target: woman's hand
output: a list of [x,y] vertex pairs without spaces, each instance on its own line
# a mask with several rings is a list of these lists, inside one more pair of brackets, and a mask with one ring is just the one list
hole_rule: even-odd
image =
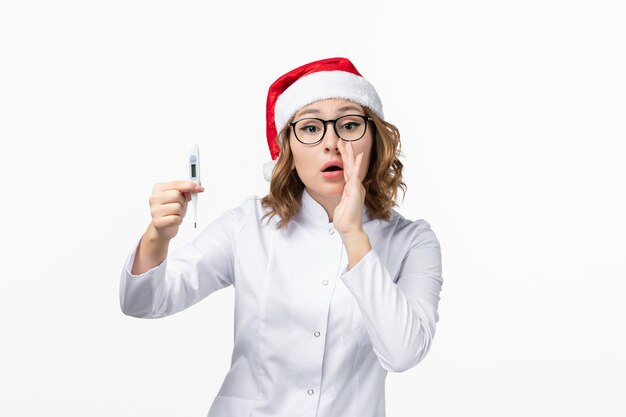
[[191,192],[203,192],[204,188],[189,180],[182,180],[156,184],[153,188],[152,194],[149,199],[150,210],[152,218],[152,225],[159,238],[169,240],[173,238],[177,233],[180,225],[186,213],[188,201],[191,201]]
[[357,234],[363,232],[362,223],[362,212],[364,205],[366,191],[362,183],[364,179],[361,175],[360,170],[363,158],[363,153],[360,153],[355,159],[351,141],[345,144],[343,140],[339,140],[337,144],[342,158],[345,184],[340,203],[335,209],[333,215],[333,224],[342,237]]
[[351,142],[346,145],[339,139],[338,146],[343,162],[345,184],[340,203],[334,210],[333,219],[334,226],[340,234],[347,252],[348,258],[348,268],[350,269],[360,261],[372,248],[369,239],[362,226],[362,215],[366,191],[362,183],[365,175],[360,173],[364,153],[360,153],[355,159]]
[[131,275],[139,275],[161,264],[167,255],[170,240],[176,235],[186,212],[187,204],[191,197],[191,192],[203,192],[204,188],[188,180],[156,184],[149,199],[150,210],[152,219],[140,242],[131,271]]

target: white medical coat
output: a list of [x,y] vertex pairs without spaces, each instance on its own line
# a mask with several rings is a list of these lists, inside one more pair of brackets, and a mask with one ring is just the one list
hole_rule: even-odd
[[197,238],[172,253],[158,266],[140,275],[131,275],[137,245],[131,252],[122,271],[120,287],[121,309],[126,315],[143,318],[160,318],[179,312],[198,302],[217,290],[231,285],[235,287],[234,342],[231,366],[209,411],[208,417],[385,417],[385,379],[388,371],[402,372],[418,364],[428,352],[435,333],[442,280],[441,252],[438,240],[426,220],[409,221],[393,210],[390,221],[371,219],[363,208],[363,227],[373,247],[350,271],[345,246],[326,212],[305,190],[300,211],[284,229],[276,230],[277,218],[260,221],[264,212],[259,197],[250,196],[240,206],[226,212],[203,230]]

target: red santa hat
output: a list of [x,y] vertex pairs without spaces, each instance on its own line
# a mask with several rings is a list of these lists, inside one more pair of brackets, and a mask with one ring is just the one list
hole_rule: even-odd
[[339,57],[315,61],[304,65],[290,71],[276,80],[270,87],[268,93],[266,111],[266,120],[267,140],[272,160],[264,164],[264,177],[268,182],[280,151],[278,135],[298,110],[314,102],[326,99],[347,99],[370,109],[380,118],[384,119],[381,100],[372,84],[362,77],[355,67],[348,59]]

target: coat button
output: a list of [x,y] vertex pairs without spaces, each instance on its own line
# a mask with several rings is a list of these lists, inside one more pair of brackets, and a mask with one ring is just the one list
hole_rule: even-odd
[[329,228],[328,231],[329,234],[331,235],[335,233],[335,230],[333,228]]
[[320,332],[319,331],[315,331],[314,334],[317,338],[318,337],[320,336]]
[[313,395],[314,394],[314,390],[312,389],[308,389],[307,393],[310,395]]
[[329,281],[327,280],[323,280],[322,283],[324,285],[328,285]]

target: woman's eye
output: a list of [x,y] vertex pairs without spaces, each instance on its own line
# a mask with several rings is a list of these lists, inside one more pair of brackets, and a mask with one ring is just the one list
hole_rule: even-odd
[[315,133],[318,131],[318,127],[313,125],[307,125],[309,126],[305,126],[300,129],[307,133]]
[[355,129],[358,125],[358,123],[354,122],[347,122],[349,123],[345,123],[341,128],[345,130],[351,130]]

